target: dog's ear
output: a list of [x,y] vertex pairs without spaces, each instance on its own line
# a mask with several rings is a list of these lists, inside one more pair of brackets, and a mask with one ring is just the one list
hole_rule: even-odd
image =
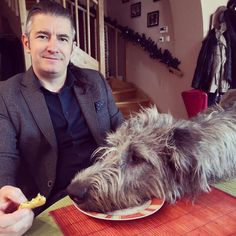
[[176,148],[181,149],[189,148],[190,144],[191,144],[198,140],[196,140],[196,136],[192,131],[192,130],[185,128],[175,128],[173,131],[173,136],[172,136],[174,143],[176,147]]
[[172,148],[171,159],[170,161],[175,164],[175,169],[179,169],[179,168],[188,172],[194,165],[195,161],[196,162],[194,154],[194,150],[197,150],[197,144],[200,140],[200,139],[197,132],[194,132],[194,129],[182,128],[175,128],[173,131],[171,141],[173,149]]

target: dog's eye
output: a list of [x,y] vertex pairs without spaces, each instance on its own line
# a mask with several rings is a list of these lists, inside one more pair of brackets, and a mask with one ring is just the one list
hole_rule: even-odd
[[138,154],[140,153],[133,148],[131,146],[128,151],[125,153],[124,158],[125,162],[129,165],[135,166],[136,165],[143,164],[141,163],[145,162],[145,158],[144,160],[140,154]]
[[137,165],[143,163],[144,161],[144,159],[134,153],[133,154],[131,157],[131,162],[133,165]]

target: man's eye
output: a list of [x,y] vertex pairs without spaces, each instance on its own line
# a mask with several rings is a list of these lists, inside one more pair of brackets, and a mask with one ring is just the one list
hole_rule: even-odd
[[68,42],[68,38],[65,38],[63,37],[58,39],[63,42]]
[[37,38],[42,39],[46,39],[49,38],[45,35],[38,35]]

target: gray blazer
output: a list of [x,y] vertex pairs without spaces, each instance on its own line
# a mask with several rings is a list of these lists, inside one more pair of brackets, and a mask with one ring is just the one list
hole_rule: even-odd
[[[20,187],[28,198],[34,197],[39,192],[47,197],[50,193],[53,187],[55,181],[57,160],[57,143],[53,127],[45,100],[38,81],[33,72],[31,67],[26,73],[20,74],[0,83],[0,183],[0,187],[6,185],[12,185]],[[102,144],[107,133],[117,128],[124,119],[115,104],[110,89],[105,80],[97,71],[86,69],[82,69],[73,67],[72,73],[74,73],[78,83],[73,87],[82,111],[89,127],[98,145]]]

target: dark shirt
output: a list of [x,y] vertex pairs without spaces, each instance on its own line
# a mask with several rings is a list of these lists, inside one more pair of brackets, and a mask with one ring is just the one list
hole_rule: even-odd
[[75,95],[74,90],[75,79],[71,72],[68,71],[67,78],[65,84],[59,93],[50,92],[44,88],[42,88],[49,111],[55,132],[57,140],[58,146],[58,157],[56,181],[53,191],[53,195],[64,190],[78,171],[89,166],[90,164],[90,157],[93,151],[97,148],[97,144],[94,139],[89,129],[79,105]]

